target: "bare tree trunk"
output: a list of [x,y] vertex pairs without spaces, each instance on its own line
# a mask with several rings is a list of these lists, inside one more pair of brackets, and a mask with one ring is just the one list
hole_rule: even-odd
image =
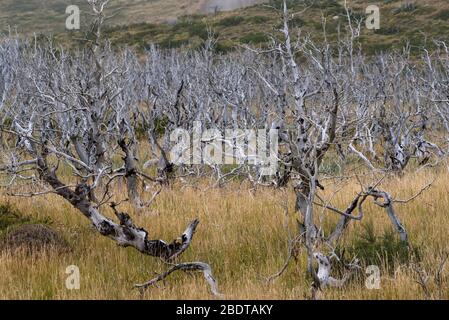
[[[386,209],[388,215],[394,227],[398,233],[402,242],[408,243],[408,236],[407,232],[405,228],[400,221],[396,214],[394,210],[392,196],[388,193],[383,191],[373,190],[369,190],[369,194],[375,198],[375,203],[381,207]],[[378,202],[379,197],[383,199],[383,202]]]

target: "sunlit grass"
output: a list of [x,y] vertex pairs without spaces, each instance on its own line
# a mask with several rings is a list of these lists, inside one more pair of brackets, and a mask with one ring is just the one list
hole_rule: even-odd
[[[221,291],[227,299],[303,299],[308,297],[310,292],[310,280],[305,273],[306,262],[303,255],[289,266],[283,276],[269,283],[265,280],[282,266],[287,255],[287,239],[285,211],[283,205],[287,199],[289,211],[287,221],[292,232],[295,228],[294,195],[292,191],[275,191],[271,189],[260,189],[252,193],[246,186],[231,184],[221,189],[211,189],[204,185],[197,189],[174,186],[163,191],[149,211],[136,213],[125,203],[120,209],[131,213],[136,224],[148,229],[150,238],[170,240],[177,238],[191,220],[198,217],[201,222],[191,247],[182,257],[182,261],[203,261],[211,264]],[[4,253],[0,255],[0,299],[213,299],[206,283],[200,274],[191,277],[182,273],[174,274],[158,287],[151,288],[142,296],[133,288],[134,284],[146,281],[167,268],[162,262],[154,258],[144,256],[131,248],[120,248],[112,241],[99,235],[84,217],[64,201],[53,195],[36,198],[12,198],[0,195],[0,203],[10,202],[16,209],[40,220],[49,218],[73,248],[72,252],[60,255],[51,251],[34,256]],[[387,179],[381,187],[398,198],[405,199],[419,191],[427,182],[437,178],[433,186],[414,201],[405,205],[397,205],[396,211],[408,230],[412,246],[419,248],[422,263],[430,275],[439,261],[438,254],[447,248],[449,219],[449,196],[447,183],[449,176],[447,168]],[[387,273],[385,266],[381,266],[382,273],[381,290],[369,290],[364,286],[365,272],[343,289],[327,289],[322,297],[328,299],[417,299],[424,298],[423,292],[415,280],[415,272],[405,264],[395,261],[394,270]],[[350,248],[365,231],[366,224],[372,223],[376,234],[381,235],[392,227],[385,212],[378,207],[367,202],[364,221],[351,223],[343,240],[343,245]],[[350,180],[345,182],[340,192],[333,197],[333,206],[345,208],[359,189],[358,182]],[[69,290],[65,288],[66,268],[70,265],[78,265],[81,273],[81,290]],[[325,225],[332,226],[338,218],[335,214],[317,209],[316,216],[325,220]],[[445,299],[449,298],[449,284],[444,282]],[[430,288],[436,292],[437,288],[429,281]],[[443,275],[449,275],[447,267]]]

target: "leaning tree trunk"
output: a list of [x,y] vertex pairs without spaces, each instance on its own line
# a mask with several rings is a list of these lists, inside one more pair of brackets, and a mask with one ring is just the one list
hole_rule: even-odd
[[[118,220],[119,224],[105,217],[94,204],[89,201],[88,196],[90,190],[86,184],[78,185],[75,191],[72,190],[57,178],[56,169],[49,169],[46,162],[43,158],[38,158],[37,162],[40,175],[42,180],[49,184],[58,195],[71,203],[73,207],[80,211],[93,225],[100,234],[113,240],[119,245],[123,247],[133,247],[143,254],[160,258],[164,261],[171,264],[188,248],[199,223],[198,219],[193,220],[179,238],[169,243],[159,239],[148,239],[148,233],[145,229],[135,226],[128,214],[117,211],[115,205],[111,205]],[[216,282],[212,275],[211,268],[207,263],[200,262],[174,264],[168,272],[142,285],[138,285],[135,287],[146,289],[152,284],[163,279],[176,270],[189,271],[199,271],[203,273],[212,290],[213,294],[218,294]]]

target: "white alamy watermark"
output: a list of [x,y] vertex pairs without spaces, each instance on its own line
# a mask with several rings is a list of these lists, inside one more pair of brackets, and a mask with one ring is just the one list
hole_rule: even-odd
[[69,5],[66,9],[66,13],[68,16],[66,19],[65,25],[67,30],[79,30],[80,28],[80,10],[78,6],[76,5]]
[[181,128],[175,129],[170,136],[170,141],[175,144],[170,152],[171,161],[176,165],[196,165],[205,164],[210,166],[223,165],[237,165],[246,164],[258,167],[260,176],[271,176],[276,174],[278,167],[278,153],[279,149],[278,140],[278,129],[227,129],[223,132],[217,129],[209,129],[203,130],[200,122],[194,122],[193,133]]
[[380,289],[381,281],[381,276],[380,269],[377,265],[371,265],[366,268],[366,274],[370,275],[366,278],[365,284],[366,288],[370,290],[376,290]]
[[79,268],[75,265],[71,265],[66,268],[65,273],[69,275],[66,279],[65,284],[66,288],[69,290],[79,290],[80,288],[80,272]]
[[366,11],[365,11],[367,15],[365,23],[366,23],[366,28],[370,30],[379,30],[380,28],[380,10],[378,6],[376,5],[369,5],[366,9]]

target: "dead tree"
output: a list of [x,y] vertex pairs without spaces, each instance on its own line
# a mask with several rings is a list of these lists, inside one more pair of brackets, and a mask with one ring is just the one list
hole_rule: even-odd
[[[0,166],[9,195],[32,196],[56,193],[87,217],[99,232],[124,246],[131,246],[143,253],[163,259],[171,266],[166,272],[139,287],[145,288],[179,270],[203,272],[213,291],[217,292],[210,267],[203,263],[177,263],[176,259],[188,248],[198,223],[195,219],[180,238],[171,243],[149,239],[146,231],[134,225],[128,214],[120,212],[118,203],[128,200],[141,212],[153,202],[166,185],[177,179],[187,181],[208,177],[217,187],[236,177],[248,180],[255,190],[260,185],[294,190],[296,197],[296,210],[299,215],[298,229],[290,244],[290,256],[298,253],[298,244],[306,248],[309,274],[313,277],[315,291],[333,285],[341,286],[357,267],[355,262],[347,266],[348,274],[342,279],[333,278],[331,267],[336,256],[334,250],[351,222],[363,220],[363,204],[372,199],[378,207],[385,211],[402,240],[407,243],[408,235],[396,212],[396,205],[409,201],[395,199],[381,187],[384,178],[438,162],[447,155],[449,126],[447,93],[448,51],[445,43],[437,43],[439,50],[432,54],[425,51],[419,64],[411,60],[408,50],[367,58],[357,45],[362,21],[355,21],[347,7],[346,32],[334,43],[327,42],[325,17],[323,21],[323,43],[316,44],[300,29],[294,34],[290,21],[293,15],[303,13],[290,13],[285,2],[278,12],[283,25],[271,36],[272,44],[267,50],[244,47],[226,55],[215,52],[212,34],[201,49],[189,51],[160,49],[152,45],[142,57],[129,48],[117,49],[102,38],[102,26],[107,17],[104,10],[107,1],[91,0],[94,22],[85,46],[74,52],[69,52],[50,41],[40,45],[9,37],[0,41],[0,140],[2,152]],[[348,166],[351,155],[371,178],[343,209],[335,208],[331,200],[323,197],[323,189],[329,189]],[[251,151],[249,131],[277,129],[279,150],[277,157],[278,170],[271,176],[263,175],[260,161],[248,161],[255,156]],[[223,146],[222,158],[231,157],[234,161],[229,168],[204,159],[202,149],[213,144]],[[328,213],[339,217],[333,229],[325,233],[321,217]],[[171,141],[177,129],[189,133],[185,142]],[[110,206],[116,217],[115,222],[105,216]],[[329,163],[336,164],[338,172],[328,172]],[[181,161],[181,154],[196,151]],[[214,133],[208,136],[200,135],[206,129]],[[149,146],[149,153],[144,152],[142,145]],[[145,189],[155,189],[148,197]],[[182,147],[172,153],[174,144]]]
[[[110,238],[122,247],[132,247],[144,254],[159,258],[175,267],[171,270],[202,271],[213,289],[213,294],[218,292],[209,266],[203,262],[178,263],[180,257],[188,248],[199,223],[197,219],[193,220],[179,238],[169,243],[162,240],[150,238],[146,230],[135,225],[129,215],[118,210],[117,201],[129,200],[139,208],[143,205],[138,186],[141,180],[156,180],[143,172],[139,165],[138,150],[140,143],[137,134],[142,89],[144,85],[139,62],[135,54],[129,50],[114,52],[102,38],[101,28],[106,17],[104,8],[109,1],[89,0],[95,16],[91,37],[86,39],[86,46],[75,53],[68,53],[61,47],[55,47],[51,41],[45,45],[28,45],[22,42],[20,51],[19,40],[11,39],[2,43],[0,56],[1,62],[1,92],[0,117],[2,121],[2,162],[0,169],[9,179],[7,186],[11,195],[20,196],[33,196],[51,193],[57,194],[85,216],[100,234]],[[114,194],[115,182],[120,179],[126,180],[127,199],[121,199]],[[107,203],[114,210],[116,221],[106,217],[105,212]],[[19,193],[10,188],[16,183],[28,191]],[[62,167],[72,175],[68,176],[61,172]]]
[[[372,198],[377,205],[384,209],[403,242],[408,243],[408,236],[394,209],[395,201],[388,192],[377,190],[382,180],[363,188],[345,210],[340,210],[323,201],[319,194],[324,187],[321,181],[323,163],[331,149],[345,157],[348,151],[357,155],[371,171],[379,170],[373,163],[378,160],[374,146],[383,146],[384,154],[384,172],[402,172],[412,158],[417,156],[420,146],[434,146],[433,150],[427,148],[425,152],[438,151],[439,147],[425,140],[426,127],[421,122],[431,107],[420,96],[413,93],[419,78],[412,70],[407,54],[387,57],[392,62],[386,63],[383,57],[375,64],[367,63],[355,43],[360,34],[360,22],[353,22],[347,7],[348,36],[341,39],[336,49],[326,42],[318,46],[300,32],[293,40],[289,24],[291,17],[284,0],[282,14],[283,25],[280,38],[274,37],[271,52],[275,65],[278,61],[282,66],[283,84],[279,85],[261,72],[256,72],[260,79],[282,104],[283,113],[277,114],[286,138],[290,169],[289,174],[295,179],[296,207],[302,218],[299,224],[299,237],[306,249],[308,261],[308,272],[314,280],[313,291],[330,286],[342,286],[349,276],[339,280],[331,277],[333,251],[351,221],[360,221],[363,217],[363,205],[368,198]],[[341,216],[330,234],[325,234],[317,215],[318,207]],[[367,73],[374,67],[382,67],[381,71]],[[349,274],[358,267],[354,264],[348,269]],[[355,148],[362,143],[365,148],[361,151]],[[380,115],[376,110],[380,103]],[[313,267],[316,260],[319,268]],[[296,61],[307,61],[301,65]],[[348,132],[355,132],[354,137]]]

